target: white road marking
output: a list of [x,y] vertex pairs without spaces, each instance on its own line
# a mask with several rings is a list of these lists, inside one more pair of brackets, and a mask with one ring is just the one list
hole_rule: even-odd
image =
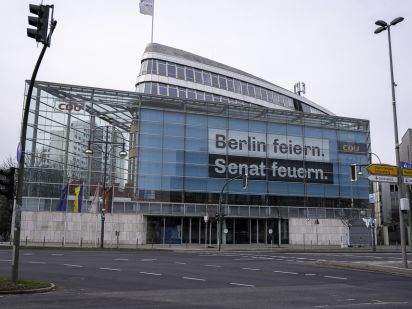
[[203,281],[207,281],[204,279],[200,278],[186,277],[181,277],[184,279],[188,280]]
[[186,265],[186,263],[184,262],[175,262],[175,264]]
[[141,259],[142,262],[148,262],[155,261],[158,259]]
[[220,265],[208,264],[203,265],[206,267],[213,267],[220,268],[221,266]]
[[316,274],[312,273],[306,273],[305,276],[316,276]]
[[46,264],[46,262],[40,261],[30,261],[27,263],[34,264]]
[[161,276],[162,274],[157,273],[145,272],[139,272],[139,273],[148,275]]
[[120,261],[127,261],[130,259],[124,258],[117,258],[113,260]]
[[53,256],[63,256],[63,254],[50,254]]
[[13,260],[0,260],[0,262],[11,262]]
[[299,274],[295,272],[281,271],[274,271],[275,273],[290,274],[297,275]]
[[82,265],[72,264],[63,264],[64,266],[71,267],[75,267],[79,268],[84,267]]
[[33,253],[25,253],[22,255],[29,256],[33,255]]
[[353,301],[357,300],[352,298],[349,298],[345,299],[337,299],[337,301]]
[[236,283],[228,283],[231,285],[241,286],[250,287],[256,287],[253,285],[246,284]]
[[244,267],[246,268],[242,268],[242,270],[247,270],[256,271],[260,271],[260,269],[254,268],[250,268]]
[[102,270],[117,271],[121,271],[121,269],[115,268],[107,268],[101,267],[103,268],[98,268]]
[[295,261],[299,263],[304,263],[306,261],[299,260]]
[[285,261],[289,262],[294,262],[294,260],[293,260],[288,259],[288,260]]
[[347,280],[347,278],[346,277],[342,277],[330,276],[325,275],[325,276],[322,277],[328,278],[342,280]]

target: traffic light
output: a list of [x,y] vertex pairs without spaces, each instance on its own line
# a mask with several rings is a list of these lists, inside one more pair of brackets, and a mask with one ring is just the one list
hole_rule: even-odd
[[220,214],[218,213],[215,214],[215,219],[218,220],[219,220],[220,216]]
[[15,169],[16,168],[12,167],[8,169],[0,169],[0,195],[2,195],[6,197],[11,200],[14,196],[14,181]]
[[358,177],[357,169],[357,165],[355,164],[351,164],[351,181],[357,181]]
[[27,28],[27,36],[32,38],[39,42],[44,43],[42,44],[47,44],[47,39],[49,20],[49,16],[50,6],[44,5],[38,5],[30,4],[29,6],[31,14],[37,15],[37,17],[32,16],[28,16],[28,21],[29,25],[36,27],[37,29]]
[[248,185],[248,175],[246,172],[244,175],[243,173],[242,181],[242,185],[243,189],[246,189]]

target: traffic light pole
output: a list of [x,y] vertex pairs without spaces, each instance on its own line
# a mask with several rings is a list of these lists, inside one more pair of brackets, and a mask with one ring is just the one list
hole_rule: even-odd
[[[44,44],[34,69],[30,82],[28,91],[26,97],[22,124],[20,138],[21,154],[19,162],[18,161],[19,166],[18,170],[16,200],[14,211],[15,216],[14,219],[12,260],[12,281],[14,282],[18,280],[19,253],[20,245],[21,217],[22,197],[24,177],[25,156],[25,152],[27,128],[30,105],[34,84],[37,74],[39,68],[46,50],[49,44]],[[52,35],[57,23],[58,22],[53,20],[51,26],[50,32],[47,39],[49,43]]]

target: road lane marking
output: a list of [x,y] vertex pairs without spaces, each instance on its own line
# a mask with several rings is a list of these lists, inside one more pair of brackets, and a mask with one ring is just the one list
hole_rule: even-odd
[[130,259],[126,258],[117,258],[113,260],[117,261],[127,261]]
[[325,276],[322,277],[328,278],[342,280],[347,280],[347,278],[346,277],[342,277],[330,276],[325,275]]
[[213,267],[220,268],[221,266],[220,265],[208,264],[203,265],[206,267]]
[[316,274],[314,273],[305,273],[305,276],[316,276]]
[[253,285],[239,283],[228,283],[231,285],[239,286],[252,287],[256,287]]
[[150,262],[155,261],[158,259],[141,259],[142,262]]
[[115,271],[121,271],[121,269],[115,268],[106,268],[102,267],[98,269],[104,270]]
[[185,262],[175,262],[175,264],[183,265],[187,265],[186,264]]
[[11,262],[13,260],[0,260],[0,262]]
[[22,255],[29,256],[33,255],[33,253],[25,253]]
[[139,273],[149,275],[160,276],[163,274],[148,272],[139,272]]
[[207,281],[204,279],[200,278],[186,277],[181,277],[184,279],[188,280],[203,281]]
[[53,256],[63,256],[63,254],[50,254]]
[[242,270],[247,270],[256,271],[260,271],[260,269],[254,268],[250,268],[244,267],[246,268],[242,268]]
[[75,267],[79,268],[84,267],[82,265],[72,264],[63,264],[64,266],[71,267]]
[[335,301],[353,301],[357,300],[352,298],[349,298],[345,299],[338,299]]
[[27,263],[34,264],[46,264],[46,262],[40,261],[30,261]]
[[277,273],[288,274],[298,275],[299,274],[295,272],[281,271],[278,270],[273,272]]

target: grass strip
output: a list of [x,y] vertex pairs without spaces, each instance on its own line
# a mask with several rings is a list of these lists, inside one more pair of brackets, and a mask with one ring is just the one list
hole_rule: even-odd
[[0,291],[10,291],[29,290],[34,289],[45,288],[50,287],[50,283],[37,281],[29,280],[19,280],[15,282],[11,282],[13,281],[8,277],[0,276]]

